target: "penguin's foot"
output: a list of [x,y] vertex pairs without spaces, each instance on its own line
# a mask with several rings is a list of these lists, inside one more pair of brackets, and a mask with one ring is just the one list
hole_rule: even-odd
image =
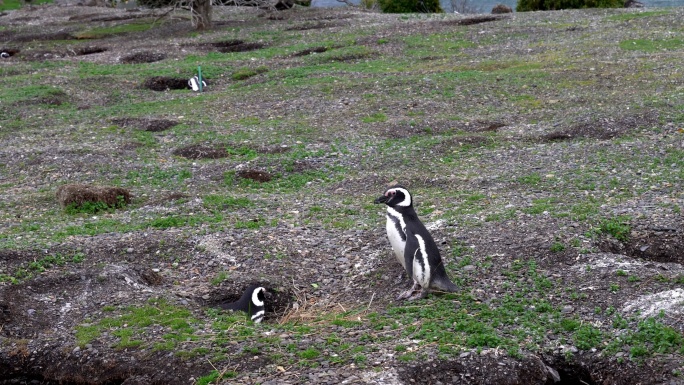
[[426,288],[421,288],[421,289],[419,292],[408,298],[408,301],[412,301],[418,299],[423,299],[427,297],[429,292],[430,291]]
[[413,286],[408,290],[404,292],[397,297],[398,300],[405,299],[412,297],[415,292],[421,289],[422,289],[420,285],[419,284],[414,282]]

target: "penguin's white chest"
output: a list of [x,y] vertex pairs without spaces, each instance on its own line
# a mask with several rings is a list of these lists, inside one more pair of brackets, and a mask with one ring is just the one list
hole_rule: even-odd
[[405,224],[401,215],[391,208],[388,209],[386,227],[387,235],[395,255],[399,263],[406,269],[404,253],[406,244],[404,231],[405,227]]

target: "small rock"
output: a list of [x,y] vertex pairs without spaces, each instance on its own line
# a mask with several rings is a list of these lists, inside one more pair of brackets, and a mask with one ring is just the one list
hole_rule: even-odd
[[574,311],[574,307],[570,306],[571,305],[567,305],[562,308],[562,313],[566,314],[571,313]]
[[132,248],[127,248],[126,251],[126,253],[130,253],[129,254],[134,252],[134,249]]

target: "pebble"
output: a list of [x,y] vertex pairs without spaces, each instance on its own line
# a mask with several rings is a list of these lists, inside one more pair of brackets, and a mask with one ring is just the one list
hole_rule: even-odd
[[566,305],[565,307],[564,305],[561,311],[565,314],[572,313],[574,311],[574,307],[570,306],[571,305]]
[[132,248],[127,248],[126,251],[126,253],[130,253],[129,254],[134,252],[134,249]]

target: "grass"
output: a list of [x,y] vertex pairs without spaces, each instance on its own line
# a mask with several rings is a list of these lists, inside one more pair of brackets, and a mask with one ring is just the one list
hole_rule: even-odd
[[[4,250],[54,249],[55,245],[89,243],[96,235],[168,234],[190,240],[227,233],[251,243],[253,234],[277,235],[302,229],[343,235],[330,241],[346,254],[368,257],[379,251],[367,240],[382,234],[383,218],[371,195],[391,180],[411,184],[420,199],[417,209],[423,221],[444,223],[436,232],[450,274],[463,290],[411,303],[359,305],[293,312],[278,322],[254,325],[242,315],[190,307],[162,298],[128,306],[109,303],[76,326],[77,346],[113,337],[115,349],[172,354],[183,360],[210,360],[220,368],[198,379],[198,383],[213,383],[242,375],[239,361],[259,355],[288,371],[326,365],[373,368],[377,345],[390,346],[399,362],[422,363],[428,356],[454,360],[464,351],[496,350],[515,357],[547,351],[551,333],[554,343],[607,353],[626,352],[635,361],[663,354],[681,354],[683,342],[662,316],[644,319],[604,310],[577,283],[559,279],[550,262],[595,250],[598,235],[629,243],[633,218],[612,214],[643,200],[649,209],[679,215],[678,196],[684,173],[684,152],[678,146],[684,109],[677,74],[681,73],[682,30],[660,24],[679,16],[678,11],[628,12],[610,10],[594,16],[589,10],[577,23],[525,15],[502,22],[448,28],[427,16],[408,15],[399,24],[369,23],[353,29],[344,25],[305,32],[284,30],[291,22],[260,25],[260,19],[245,15],[244,27],[188,34],[189,41],[206,42],[217,38],[264,42],[265,49],[235,53],[179,51],[177,57],[153,63],[125,65],[105,60],[16,60],[0,69],[0,136],[5,150],[0,167],[3,195],[0,205],[0,247]],[[133,190],[136,200],[121,209],[92,206],[64,212],[54,202],[54,188],[66,179],[111,183]],[[578,138],[549,142],[538,139],[547,132],[573,127],[588,116],[623,127],[622,116],[639,118],[657,110],[657,121],[613,139]],[[50,253],[6,267],[0,275],[2,284],[17,284],[85,262],[85,254]],[[651,290],[682,285],[683,275],[654,277],[627,269],[608,274],[603,291],[622,297]],[[78,37],[115,40],[118,34],[132,40],[161,31],[151,20],[115,25],[78,24]],[[159,75],[188,78],[200,64],[210,84],[205,94],[187,91],[155,92],[138,87],[146,77]],[[542,233],[549,241],[527,255],[524,248],[512,253],[507,239],[469,241],[465,234],[485,234],[498,226]],[[182,122],[168,131],[152,132],[117,127],[110,119],[123,117],[166,118]],[[299,261],[297,241],[281,249],[265,240],[254,243],[268,266]],[[226,146],[227,158],[191,160],[172,155],[175,148],[196,143]],[[236,171],[248,167],[267,171],[274,179],[263,183],[241,178]],[[35,41],[30,49],[60,51],[83,42]],[[212,287],[237,278],[232,270],[218,270],[202,279]],[[326,282],[313,280],[302,285],[317,297],[330,289]],[[621,28],[594,35],[593,28],[604,21]],[[327,47],[327,52],[299,57],[292,54],[314,47]],[[174,275],[184,266],[178,260],[162,258]],[[156,202],[171,193],[182,193],[188,198]],[[576,315],[563,313],[565,305],[579,309]],[[594,266],[580,274],[604,274]],[[317,258],[323,250],[318,244],[310,249]],[[531,247],[534,242],[524,238],[513,241]],[[421,33],[411,29],[436,22]],[[60,106],[47,103],[56,98],[65,101]]]
[[625,13],[613,15],[606,17],[606,20],[615,21],[628,21],[654,17],[667,15],[671,12],[668,11],[646,11],[642,12]]
[[[19,0],[3,0],[3,1],[0,5],[0,11],[5,11],[18,9],[22,8],[23,3]],[[54,1],[51,0],[36,0],[31,2],[31,4],[35,5],[50,4]]]
[[79,39],[96,39],[111,35],[139,32],[150,30],[154,25],[154,21],[148,21],[138,20],[133,22],[115,25],[108,27],[100,27],[91,29],[87,29],[74,34]]
[[646,39],[635,39],[633,40],[624,40],[619,43],[619,47],[624,50],[633,51],[655,52],[658,51],[668,51],[681,49],[684,45],[684,39],[658,39],[654,40]]
[[612,218],[605,219],[601,221],[597,230],[598,233],[612,236],[614,238],[620,241],[625,242],[629,239],[629,234],[631,229],[628,223],[629,219],[628,217],[618,217]]
[[16,284],[25,281],[51,269],[56,268],[54,269],[70,264],[77,264],[83,262],[85,259],[85,255],[81,252],[77,252],[71,255],[55,254],[47,255],[41,258],[19,264],[13,271],[8,271],[8,273],[0,274],[0,283],[5,282]]
[[[106,332],[117,338],[116,349],[149,349],[174,352],[175,356],[189,358],[199,355],[222,355],[222,347],[228,342],[242,347],[242,354],[268,356],[277,366],[317,367],[321,360],[334,364],[366,365],[371,345],[376,342],[399,341],[392,346],[400,362],[420,361],[425,349],[434,348],[441,359],[452,359],[465,350],[501,349],[514,357],[520,357],[524,351],[540,349],[551,330],[560,343],[571,344],[581,350],[599,349],[611,354],[620,351],[630,351],[629,359],[640,360],[653,355],[684,352],[684,338],[673,328],[665,325],[656,317],[644,319],[626,319],[610,308],[595,314],[612,318],[612,327],[600,328],[581,318],[564,316],[561,310],[562,304],[549,300],[564,285],[542,273],[534,260],[514,260],[510,267],[502,272],[504,293],[484,302],[472,296],[469,291],[430,297],[424,301],[394,305],[380,312],[370,312],[366,308],[343,311],[332,309],[320,312],[303,325],[296,318],[266,325],[251,323],[242,315],[208,308],[203,315],[195,315],[187,309],[160,298],[150,299],[146,305],[102,308],[107,316],[76,326],[76,343],[82,347]],[[324,343],[303,347],[294,343],[284,343],[278,336],[284,334],[295,340],[314,335],[324,337]],[[239,376],[239,372],[228,370],[223,374],[216,370],[202,377],[208,381]],[[339,328],[353,330],[366,329],[371,331],[353,339]],[[159,331],[161,327],[161,340],[149,339],[149,330]],[[467,259],[467,249],[454,247],[454,252]],[[205,317],[211,320],[209,326],[199,320]],[[587,296],[579,296],[574,301],[587,301]],[[263,328],[273,331],[264,335]],[[220,273],[213,282],[224,277]]]

